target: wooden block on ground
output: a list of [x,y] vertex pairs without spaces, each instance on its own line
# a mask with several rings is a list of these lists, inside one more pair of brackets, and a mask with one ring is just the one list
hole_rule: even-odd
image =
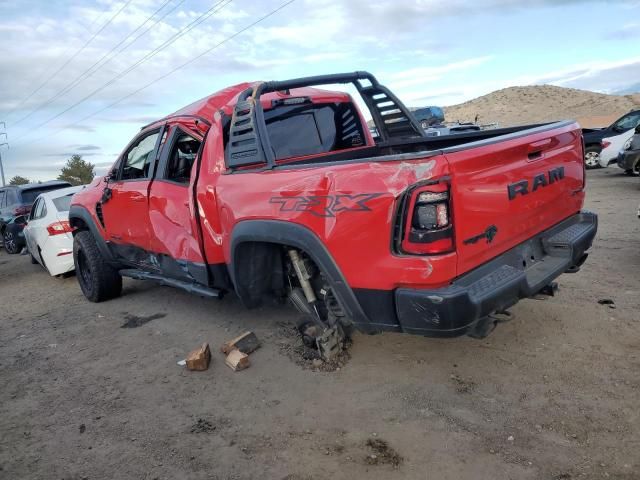
[[226,356],[235,349],[236,349],[245,354],[249,354],[256,350],[256,349],[260,347],[260,343],[255,333],[249,331],[242,334],[234,339],[224,343],[221,348],[221,350]]
[[226,364],[235,371],[239,371],[244,369],[250,366],[249,356],[242,352],[237,349],[233,349],[227,356],[225,360]]
[[211,357],[210,347],[208,343],[204,343],[201,347],[189,353],[186,359],[186,365],[189,370],[203,371],[208,369]]

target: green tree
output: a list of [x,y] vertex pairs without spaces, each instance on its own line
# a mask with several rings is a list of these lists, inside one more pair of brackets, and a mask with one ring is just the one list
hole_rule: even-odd
[[17,175],[10,179],[9,184],[10,185],[22,185],[30,183],[30,180],[26,178],[19,175]]
[[95,175],[95,170],[94,172],[95,165],[84,160],[81,155],[74,154],[71,158],[68,159],[66,165],[62,168],[61,173],[58,177],[58,180],[66,181],[75,186],[87,184],[91,182]]

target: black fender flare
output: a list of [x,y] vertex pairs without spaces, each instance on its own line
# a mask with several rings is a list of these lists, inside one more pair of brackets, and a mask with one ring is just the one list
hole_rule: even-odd
[[229,272],[238,296],[243,300],[243,292],[236,279],[239,272],[236,272],[238,247],[245,242],[260,242],[291,246],[306,252],[327,277],[333,290],[349,318],[356,324],[366,324],[370,322],[356,298],[353,291],[345,279],[338,266],[325,246],[316,234],[306,227],[295,223],[275,220],[245,220],[238,223],[232,231],[231,240]]
[[69,221],[72,227],[77,227],[78,222],[74,220],[80,220],[83,224],[87,226],[93,237],[104,259],[111,264],[118,267],[118,264],[115,260],[106,242],[102,236],[89,211],[85,207],[77,205],[71,205],[69,212]]

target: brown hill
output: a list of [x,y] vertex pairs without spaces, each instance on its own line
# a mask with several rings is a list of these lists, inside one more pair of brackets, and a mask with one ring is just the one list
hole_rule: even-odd
[[548,85],[510,87],[496,91],[461,104],[445,107],[445,117],[447,121],[473,121],[478,114],[480,124],[497,123],[501,126],[519,125],[567,119],[577,119],[583,127],[592,127],[605,126],[630,110],[640,108],[640,94],[626,95],[609,95],[588,91]]

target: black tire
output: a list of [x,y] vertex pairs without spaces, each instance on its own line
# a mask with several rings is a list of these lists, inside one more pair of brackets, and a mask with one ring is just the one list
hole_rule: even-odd
[[3,234],[3,244],[5,249],[8,254],[17,254],[21,251],[18,240],[15,235],[13,231],[8,227]]
[[89,231],[80,231],[74,236],[73,253],[75,269],[78,282],[83,293],[88,300],[92,302],[100,302],[117,297],[121,294],[122,286],[122,278],[118,273],[118,271],[106,263],[92,235]]
[[626,169],[624,173],[629,176],[633,176],[635,175],[635,171],[632,169],[628,169],[627,171]]
[[599,162],[598,164],[601,151],[601,148],[598,146],[590,146],[585,149],[585,165],[587,169],[592,169],[601,168]]

